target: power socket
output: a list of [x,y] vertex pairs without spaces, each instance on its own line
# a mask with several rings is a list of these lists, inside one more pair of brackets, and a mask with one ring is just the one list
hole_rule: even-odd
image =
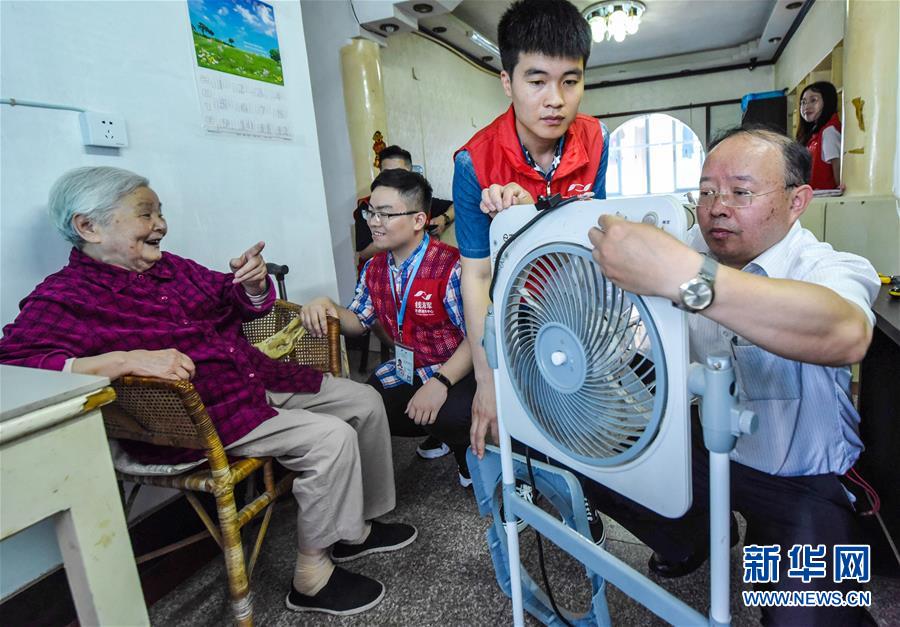
[[79,116],[84,146],[95,146],[120,148],[128,146],[127,132],[124,118],[116,114],[92,112],[82,112]]

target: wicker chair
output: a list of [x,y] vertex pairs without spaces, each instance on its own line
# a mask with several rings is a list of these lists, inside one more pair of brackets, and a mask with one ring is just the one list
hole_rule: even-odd
[[[107,435],[112,438],[133,440],[160,445],[204,450],[207,462],[182,474],[168,475],[117,472],[119,480],[136,484],[125,504],[126,516],[141,485],[150,485],[181,490],[206,527],[205,531],[137,558],[138,564],[212,536],[224,553],[233,613],[237,625],[252,625],[252,608],[249,583],[270,519],[275,500],[290,489],[293,476],[289,473],[275,484],[272,458],[241,458],[229,460],[217,433],[199,396],[190,382],[131,376],[125,376],[113,382],[118,399],[103,410]],[[327,337],[317,338],[307,335],[297,340],[291,352],[281,360],[306,364],[338,376],[340,371],[339,321],[329,317]],[[267,338],[282,328],[301,311],[301,306],[278,300],[270,314],[243,325],[244,334],[252,344]],[[260,468],[263,472],[264,490],[238,511],[234,499],[234,486]],[[261,513],[264,513],[247,568],[241,537],[241,528]],[[218,523],[213,522],[193,492],[205,492],[215,495]]]

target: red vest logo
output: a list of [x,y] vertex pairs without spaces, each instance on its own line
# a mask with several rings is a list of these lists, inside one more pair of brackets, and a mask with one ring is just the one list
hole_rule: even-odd
[[590,191],[590,184],[580,184],[574,183],[569,185],[567,193],[575,192],[575,194],[582,194]]
[[435,316],[434,305],[431,301],[432,294],[422,290],[418,290],[414,295],[413,305],[416,316],[423,318],[431,318]]

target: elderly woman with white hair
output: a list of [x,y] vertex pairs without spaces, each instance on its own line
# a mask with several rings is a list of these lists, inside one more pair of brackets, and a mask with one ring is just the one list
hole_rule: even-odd
[[[108,167],[84,167],[67,172],[53,185],[49,200],[50,215],[59,230],[73,245],[68,265],[42,282],[22,303],[17,320],[4,328],[0,346],[0,363],[117,377],[128,374],[192,380],[227,450],[237,455],[274,456],[285,466],[298,472],[292,488],[298,504],[298,558],[286,604],[289,609],[349,615],[377,605],[385,592],[381,582],[335,567],[332,560],[344,562],[370,553],[396,550],[412,543],[418,532],[410,525],[374,521],[394,508],[395,497],[390,440],[385,411],[380,397],[371,387],[322,374],[304,366],[271,360],[247,342],[241,332],[241,323],[265,314],[273,305],[275,296],[261,254],[265,243],[259,242],[229,262],[231,273],[215,272],[192,261],[160,250],[167,228],[158,197],[145,178],[125,170]],[[199,452],[129,443],[131,453],[141,461],[171,463],[192,460]]]

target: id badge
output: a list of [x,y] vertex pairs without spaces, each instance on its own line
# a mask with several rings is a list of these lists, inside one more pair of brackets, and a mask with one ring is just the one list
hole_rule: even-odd
[[409,385],[413,385],[414,373],[414,353],[413,349],[407,346],[397,343],[395,346],[395,366],[397,376],[404,382]]

